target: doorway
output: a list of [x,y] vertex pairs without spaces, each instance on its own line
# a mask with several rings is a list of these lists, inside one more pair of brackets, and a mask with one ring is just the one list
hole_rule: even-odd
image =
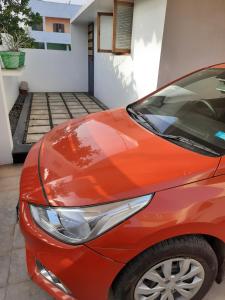
[[94,96],[94,23],[92,23],[88,25],[88,81],[89,89],[88,87],[89,94]]

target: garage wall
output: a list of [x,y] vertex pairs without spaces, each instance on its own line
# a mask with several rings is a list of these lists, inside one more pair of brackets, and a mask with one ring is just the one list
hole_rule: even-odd
[[85,92],[88,91],[88,56],[87,26],[77,26],[71,25],[72,51],[47,50],[33,49],[25,49],[26,55],[26,65],[23,74],[20,79],[28,82],[31,92],[72,92],[81,91]]
[[169,0],[167,8],[161,59],[159,72],[158,87],[183,75],[196,69],[225,61],[225,0],[220,0]]
[[[3,85],[4,83],[5,95],[5,101],[7,112],[9,112],[14,104],[18,96],[19,81],[18,77],[5,77],[1,76]],[[0,51],[2,51],[6,50],[1,44],[0,47]],[[1,73],[1,69],[0,71]]]
[[7,99],[5,92],[5,87],[1,70],[1,67],[0,69],[0,146],[0,165],[4,164],[8,164],[12,163],[12,153],[11,155],[13,145],[8,115],[8,110],[9,110],[8,106]]
[[[165,17],[167,0],[136,0],[134,8],[133,33],[132,40],[132,53],[128,56],[124,55],[118,56],[105,53],[98,53],[96,48],[95,51],[95,96],[98,98],[109,107],[125,106],[137,99],[146,95],[156,88],[157,84],[158,74]],[[98,44],[96,40],[95,45]]]
[[14,104],[19,94],[19,78],[17,77],[4,77],[3,80],[5,89],[6,97],[6,103],[8,112],[10,111]]

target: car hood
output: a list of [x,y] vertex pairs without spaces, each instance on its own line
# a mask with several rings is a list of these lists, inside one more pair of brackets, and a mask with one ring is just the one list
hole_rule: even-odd
[[76,120],[72,120],[55,128],[44,137],[40,151],[39,162],[39,171],[44,190],[50,204],[54,206],[81,206],[98,204],[130,198],[201,180],[213,176],[220,158],[207,157],[183,148],[164,139],[152,133],[138,124],[130,117],[125,109],[117,109],[95,114]]

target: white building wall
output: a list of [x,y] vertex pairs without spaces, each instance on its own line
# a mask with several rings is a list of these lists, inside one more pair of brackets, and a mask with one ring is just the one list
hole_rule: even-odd
[[19,83],[20,77],[16,77],[16,76],[14,77],[4,77],[3,80],[4,85],[5,89],[6,99],[6,103],[8,114],[16,101],[19,94]]
[[54,32],[38,31],[34,31],[30,30],[30,36],[36,40],[34,41],[41,42],[47,43],[45,42],[52,43],[69,44],[71,44],[71,34],[69,33],[60,33]]
[[37,12],[42,16],[53,17],[63,18],[67,18],[71,19],[76,13],[79,9],[80,5],[78,0],[78,5],[70,4],[69,5],[69,1],[66,3],[62,3],[52,2],[40,0],[30,0],[29,5],[32,9],[32,11]]
[[[19,78],[16,76],[12,76],[8,77],[2,76],[2,82],[4,86],[5,94],[5,99],[7,112],[9,113],[17,98],[19,93]],[[6,49],[8,48],[4,48],[1,44],[0,47],[0,51],[8,50]]]
[[162,50],[162,55],[160,65],[159,80],[158,85],[160,86],[180,77],[199,68],[204,67],[218,63],[225,62],[225,0],[219,0],[169,0],[167,9],[165,27]]
[[13,145],[12,138],[9,121],[8,114],[9,109],[7,101],[7,96],[5,92],[5,87],[1,70],[1,67],[0,70],[0,165],[4,164],[8,164],[12,163],[12,149]]
[[95,43],[95,96],[108,106],[111,107],[125,106],[129,103],[148,94],[156,88],[157,84],[163,34],[167,1],[168,0],[136,0],[134,8],[133,33],[132,42],[132,51],[131,55],[116,56],[116,55],[104,53],[97,53],[96,42]]
[[81,91],[85,92],[88,91],[88,51],[87,30],[87,26],[78,25],[78,26],[71,25],[72,39],[72,51],[43,50],[37,49],[26,49],[26,58],[24,71],[20,79],[28,82],[31,92],[72,92]]
[[[43,23],[45,23],[45,17],[49,17],[62,18],[70,19],[77,13],[81,6],[79,4],[79,0],[77,5],[66,3],[61,3],[51,2],[40,0],[30,0],[29,5],[31,8],[33,12],[38,12],[43,18]],[[45,31],[34,31],[30,28],[30,34],[32,38],[33,38],[38,42],[59,43],[66,44],[70,44],[71,42],[71,34],[69,33],[60,33],[46,32],[45,29],[45,24],[43,24],[43,30]]]

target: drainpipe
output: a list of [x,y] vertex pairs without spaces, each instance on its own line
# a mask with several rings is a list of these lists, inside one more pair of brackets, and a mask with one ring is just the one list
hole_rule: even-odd
[[[42,17],[43,21],[43,32],[46,32],[46,16],[44,16]],[[47,43],[48,42],[44,41],[44,45],[45,51],[47,48]]]
[[4,85],[3,76],[3,72],[0,65],[0,165],[7,164],[11,164],[13,161],[12,154],[13,144],[8,113],[7,103],[6,99],[6,95]]

